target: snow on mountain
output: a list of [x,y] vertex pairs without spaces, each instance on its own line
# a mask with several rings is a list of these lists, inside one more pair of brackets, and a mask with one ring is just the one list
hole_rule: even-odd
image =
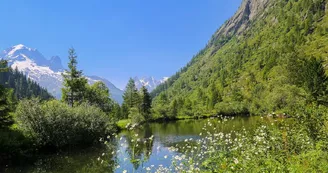
[[[49,60],[44,57],[37,49],[33,49],[20,44],[4,50],[0,54],[0,59],[6,59],[11,67],[15,69],[16,68],[21,71],[31,79],[35,81],[45,88],[56,97],[60,99],[63,79],[61,74],[65,71],[62,65],[60,57],[54,56]],[[112,83],[105,79],[95,76],[87,76],[88,81],[90,84],[94,83],[98,81],[103,81],[107,86],[110,90],[112,96],[118,103],[122,103],[123,99],[122,97],[123,91],[114,86]]]
[[168,78],[169,77],[164,77],[163,79],[159,80],[158,80],[153,77],[144,77],[140,78],[136,77],[134,79],[136,87],[139,89],[143,86],[145,86],[148,90],[150,92],[153,90],[159,85],[165,82]]

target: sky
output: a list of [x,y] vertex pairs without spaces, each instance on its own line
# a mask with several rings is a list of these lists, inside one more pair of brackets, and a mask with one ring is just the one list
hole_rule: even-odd
[[0,19],[1,23],[0,32],[0,50],[19,44],[23,44],[32,48],[36,48],[48,59],[52,56],[57,55],[61,57],[64,66],[67,66],[68,49],[74,46],[78,55],[79,68],[87,75],[95,75],[106,78],[118,87],[123,89],[130,77],[153,76],[158,79],[170,76],[188,63],[195,54],[205,46],[212,35],[221,25],[233,15],[241,4],[241,0],[57,0],[53,1],[37,0],[0,0]]

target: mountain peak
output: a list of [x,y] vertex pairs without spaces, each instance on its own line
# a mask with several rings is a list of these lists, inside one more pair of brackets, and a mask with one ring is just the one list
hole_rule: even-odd
[[[62,65],[62,62],[59,56],[53,56],[49,59],[45,58],[37,49],[30,48],[22,44],[18,44],[0,52],[0,58],[7,60],[9,65],[13,68],[17,67],[19,71],[23,72],[27,77],[36,82],[41,86],[45,88],[56,97],[60,99],[63,79],[62,76],[64,69]],[[109,89],[114,100],[118,102],[118,103],[122,103],[122,96],[123,92],[117,88],[109,81],[105,79],[95,76],[87,77],[89,83],[93,83],[97,81],[103,81]]]
[[144,86],[149,90],[147,91],[151,91],[153,90],[159,85],[163,83],[167,80],[167,77],[165,77],[160,80],[155,79],[153,76],[145,77],[140,78],[136,76],[135,78],[134,76],[134,80],[137,88],[139,89],[143,86]]
[[62,71],[64,69],[62,65],[62,62],[59,56],[52,56],[50,60],[49,59],[50,67],[51,69],[55,71]]
[[36,51],[37,50],[32,48],[25,46],[27,45],[19,44],[11,47],[11,51],[24,50],[32,51]]
[[22,44],[19,44],[14,46],[11,48],[17,49],[21,49],[26,48],[26,46]]
[[238,35],[242,33],[243,31],[247,30],[249,26],[251,21],[260,16],[261,12],[267,7],[269,0],[243,0],[241,5],[238,10],[234,15],[234,16],[229,19],[225,24],[221,26],[219,30],[215,33],[210,41],[210,45],[214,45],[217,40],[224,39],[228,38],[234,35]]
[[3,51],[3,53],[10,57],[11,56],[12,56],[18,51],[25,50],[30,51],[34,50],[22,44],[17,44],[19,45],[12,46],[12,47],[7,49]]

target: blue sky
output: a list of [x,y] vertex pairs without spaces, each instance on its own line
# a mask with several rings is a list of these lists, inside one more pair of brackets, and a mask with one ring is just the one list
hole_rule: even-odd
[[172,75],[189,61],[198,51],[204,47],[212,35],[239,7],[241,0],[116,0],[56,0],[52,1],[40,0],[1,0],[0,4],[1,8],[0,13],[1,24],[0,31],[0,50],[20,43],[32,48],[36,48],[48,58],[54,55],[60,56],[65,66],[67,62],[67,49],[73,46],[78,54],[79,67],[88,75],[97,75],[108,79],[120,88],[124,88],[129,77],[140,76],[152,76],[159,78]]

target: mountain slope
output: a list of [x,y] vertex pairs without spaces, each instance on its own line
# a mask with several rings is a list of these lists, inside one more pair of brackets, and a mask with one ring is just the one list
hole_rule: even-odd
[[[21,99],[33,97],[38,97],[43,100],[46,100],[53,99],[53,96],[45,89],[41,87],[35,82],[25,76],[23,73],[13,69],[9,68],[7,72],[1,72],[0,75],[0,85],[6,88],[10,88],[13,89],[13,94],[14,98],[19,100]],[[6,67],[2,67],[0,68],[4,68]]]
[[[14,46],[5,50],[0,53],[0,58],[7,59],[9,64],[13,69],[17,68],[20,72],[21,70],[25,75],[45,88],[53,95],[58,98],[62,97],[61,96],[61,91],[63,79],[61,74],[64,72],[64,68],[61,62],[61,60],[58,56],[54,56],[49,60],[44,57],[37,49],[33,49],[25,46],[21,44]],[[104,82],[110,90],[112,96],[118,103],[122,103],[122,97],[123,91],[120,90],[107,80],[96,76],[87,76],[89,83],[93,83],[100,80]]]
[[328,57],[328,29],[327,0],[244,0],[238,11],[213,35],[207,46],[188,63],[186,67],[180,70],[165,83],[156,88],[152,93],[155,98],[153,104],[154,109],[158,116],[196,116],[220,114],[237,114],[241,113],[262,114],[274,111],[292,113],[298,108],[312,102],[326,104],[327,82],[326,74]]

